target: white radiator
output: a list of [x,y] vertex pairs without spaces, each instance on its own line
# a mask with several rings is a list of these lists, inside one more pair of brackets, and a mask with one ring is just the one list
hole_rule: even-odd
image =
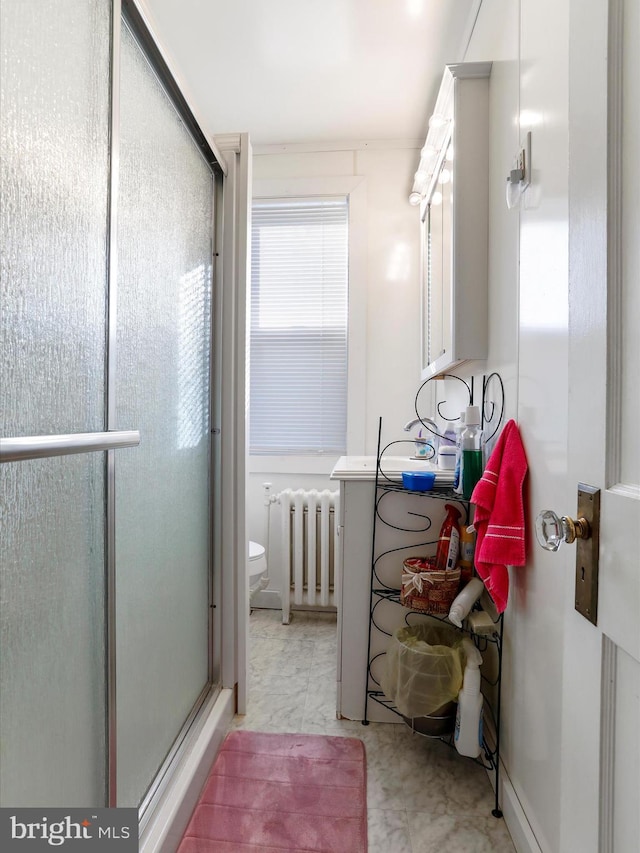
[[282,509],[282,624],[290,623],[290,604],[327,607],[335,606],[334,577],[338,563],[336,527],[339,492],[326,490],[299,490],[285,489],[272,499],[279,503]]

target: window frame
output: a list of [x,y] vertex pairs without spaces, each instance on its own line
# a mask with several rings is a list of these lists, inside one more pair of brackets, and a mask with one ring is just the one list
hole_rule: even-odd
[[[366,290],[365,282],[366,258],[366,178],[359,176],[299,178],[255,180],[253,186],[253,200],[341,196],[348,197],[348,242],[349,250],[348,273],[348,333],[347,410],[346,455],[359,455],[364,453],[366,384]],[[249,469],[250,473],[330,473],[338,456],[257,455],[249,454]],[[246,287],[251,288],[250,274]],[[251,331],[248,324],[247,335]]]

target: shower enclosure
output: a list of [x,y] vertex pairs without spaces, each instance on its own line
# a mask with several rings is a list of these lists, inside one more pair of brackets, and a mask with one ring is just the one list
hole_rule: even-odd
[[219,167],[132,4],[115,0],[2,0],[0,30],[2,115],[1,216],[0,464],[0,713],[2,806],[142,806],[143,812],[203,702],[218,688],[220,650],[215,646],[212,521],[215,516],[211,439],[213,262]]

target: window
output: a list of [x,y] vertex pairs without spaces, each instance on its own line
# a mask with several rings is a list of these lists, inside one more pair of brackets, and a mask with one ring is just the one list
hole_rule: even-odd
[[348,247],[348,206],[346,197],[334,198],[274,199],[255,201],[253,207],[250,354],[250,453],[257,455],[339,455],[346,452],[347,397]]

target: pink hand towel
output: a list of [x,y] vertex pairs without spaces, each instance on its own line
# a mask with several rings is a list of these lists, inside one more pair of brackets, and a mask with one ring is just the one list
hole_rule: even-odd
[[509,420],[503,429],[484,471],[471,496],[471,501],[476,507],[474,521],[477,537],[475,557],[476,569],[493,599],[500,614],[505,610],[508,598],[509,580],[507,565],[522,566],[525,562],[525,524],[522,489],[528,466],[518,427],[514,420]]

